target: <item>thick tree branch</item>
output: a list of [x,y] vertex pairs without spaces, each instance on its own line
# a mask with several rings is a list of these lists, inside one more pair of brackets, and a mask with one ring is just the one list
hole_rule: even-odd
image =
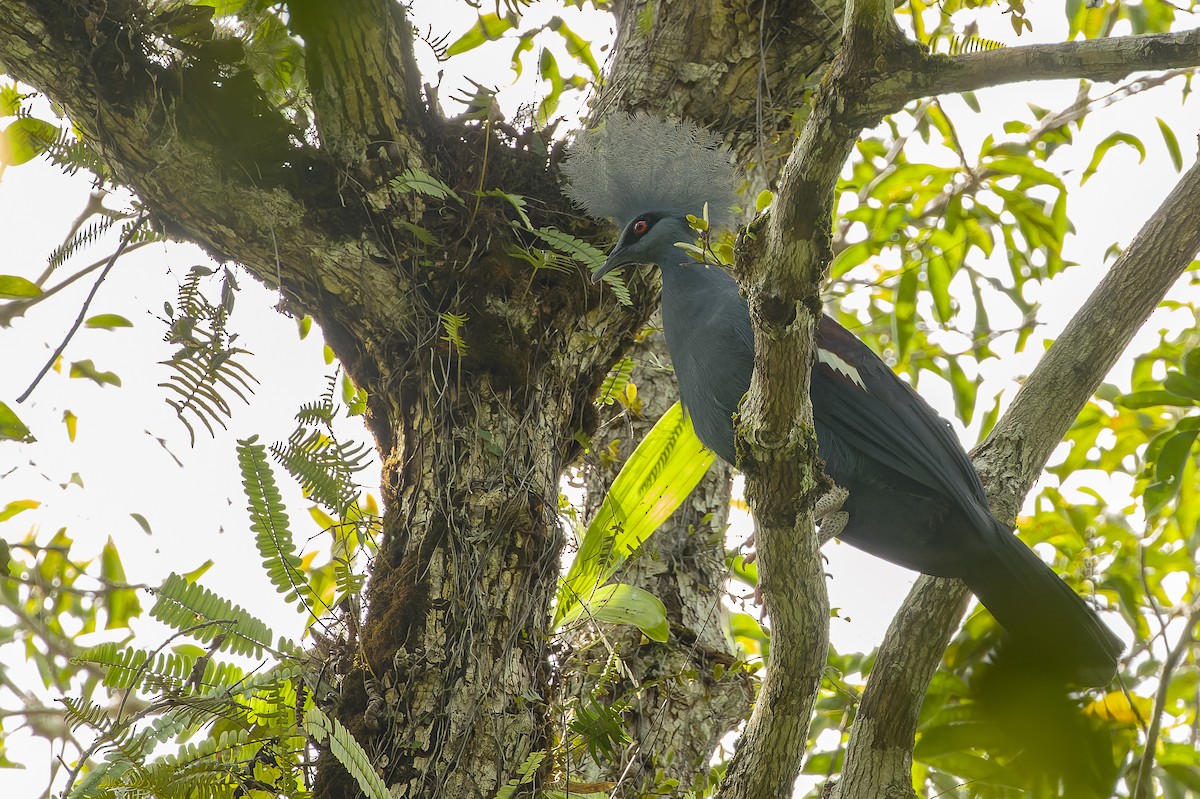
[[[995,515],[1012,520],[1048,457],[1136,332],[1200,250],[1200,165],[1193,165],[1137,235],[1024,384],[1007,413],[975,454],[975,464],[985,482]],[[968,593],[960,581],[920,577],[885,636],[850,739],[845,770],[837,795],[842,799],[911,794],[911,753],[920,703],[949,637],[961,619]]]
[[855,110],[866,116],[875,117],[898,111],[909,101],[923,97],[958,93],[1022,81],[1081,78],[1104,82],[1116,81],[1138,71],[1192,67],[1200,64],[1200,28],[1180,33],[1140,35],[1074,42],[1022,46],[955,56],[925,55],[889,72],[867,89],[865,99]]
[[737,278],[747,297],[755,332],[755,367],[750,389],[742,405],[737,432],[738,464],[746,476],[746,494],[756,519],[760,580],[772,621],[772,649],[759,697],[721,789],[721,797],[789,797],[803,758],[807,732],[828,645],[828,601],[812,514],[813,504],[831,486],[818,467],[809,390],[815,324],[821,309],[819,293],[831,259],[832,206],[836,179],[862,129],[843,115],[877,62],[907,48],[892,18],[891,6],[878,0],[854,0],[847,5],[843,44],[783,172],[770,216],[752,226],[739,243]]
[[[792,150],[796,111],[805,109],[806,95],[820,76],[822,67],[832,59],[841,33],[844,3],[834,0],[771,0],[749,3],[733,0],[696,3],[691,0],[624,0],[614,3],[617,37],[608,74],[593,108],[598,119],[614,109],[645,109],[667,118],[691,119],[721,132],[742,163],[752,163],[773,177]],[[757,175],[765,186],[767,177]]]
[[366,227],[361,208],[309,207],[313,199],[334,192],[334,176],[320,153],[300,143],[287,119],[271,106],[246,73],[226,77],[214,64],[180,59],[165,67],[171,48],[156,39],[137,4],[126,2],[62,3],[57,0],[10,0],[0,16],[0,61],[9,74],[41,91],[63,107],[122,182],[130,186],[151,210],[153,220],[170,236],[197,242],[219,260],[234,258],[270,285],[283,284],[305,309],[321,315],[322,297],[355,292],[369,308],[367,318],[387,319],[390,327],[406,315],[397,276],[371,267],[390,258],[365,235],[346,234]]
[[337,4],[319,0],[292,0],[288,3],[293,27],[305,39],[308,76],[314,102],[315,120],[323,144],[343,168],[374,185],[380,177],[388,176],[410,164],[419,165],[423,159],[412,134],[425,113],[420,104],[420,85],[413,53],[413,37],[404,6],[391,0],[343,0]]

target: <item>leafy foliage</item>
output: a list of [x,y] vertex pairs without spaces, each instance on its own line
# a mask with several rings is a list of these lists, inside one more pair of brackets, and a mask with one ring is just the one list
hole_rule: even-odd
[[238,458],[251,518],[250,531],[254,533],[265,571],[278,592],[284,594],[287,602],[297,602],[312,615],[319,615],[314,607],[319,600],[303,572],[303,562],[296,551],[288,517],[266,455],[266,447],[256,443],[257,436],[238,442]]
[[211,435],[215,435],[214,422],[223,428],[233,412],[224,391],[245,402],[258,381],[238,359],[250,351],[233,346],[238,335],[228,333],[227,327],[234,305],[237,285],[230,268],[223,268],[219,302],[212,303],[201,290],[201,280],[213,274],[213,270],[203,266],[194,266],[181,286],[176,305],[164,304],[165,319],[168,329],[165,340],[180,347],[170,360],[163,362],[173,373],[167,380],[159,385],[176,395],[166,400],[188,431],[194,444],[195,430],[190,419],[198,420]]
[[[205,643],[214,642],[219,649],[254,657],[262,657],[265,649],[272,649],[273,635],[267,626],[244,609],[177,574],[172,574],[157,591],[157,600],[150,612],[151,616],[181,632],[186,633]],[[281,641],[279,646],[280,650],[294,650],[296,645]]]
[[[1155,85],[1155,77],[1097,96],[1081,85],[1078,102],[1057,112],[1035,107],[996,126],[993,135],[969,149],[960,132],[967,112],[950,101],[917,102],[864,138],[841,183],[831,308],[915,383],[933,377],[948,385],[959,418],[984,433],[1002,409],[1001,396],[984,394],[986,368],[1023,350],[1035,337],[1045,287],[1073,268],[1064,252],[1073,232],[1067,192],[1125,159],[1155,154],[1144,132],[1113,130],[1070,168],[1055,159],[1077,148],[1089,112]],[[73,796],[179,796],[304,795],[314,741],[324,744],[369,796],[386,793],[370,759],[350,733],[312,702],[314,677],[253,611],[198,584],[199,575],[173,576],[159,589],[152,614],[174,630],[158,648],[122,640],[79,650],[76,637],[103,629],[122,630],[143,611],[114,543],[88,558],[65,530],[0,538],[0,638],[30,662],[44,685],[81,695],[64,701],[64,717],[75,732],[93,735],[71,775]],[[1102,786],[1056,777],[1074,796],[1146,793],[1173,798],[1200,790],[1195,750],[1197,669],[1194,648],[1200,490],[1196,466],[1200,377],[1194,308],[1182,301],[1171,312],[1192,316],[1179,335],[1162,334],[1133,365],[1128,387],[1106,386],[1074,425],[1020,531],[1072,585],[1130,626],[1134,644],[1122,674],[1126,690],[1075,697],[1063,709]],[[300,411],[296,433],[269,450],[315,504],[309,513],[333,540],[330,563],[319,567],[299,547],[264,447],[251,437],[237,447],[251,525],[267,579],[313,628],[328,607],[353,607],[364,578],[355,568],[378,525],[372,501],[359,499],[368,449],[333,434],[335,386]],[[1052,728],[1039,716],[1024,718],[1024,750],[989,727],[986,684],[998,631],[987,613],[970,616],[924,700],[915,759],[917,790],[945,797],[1013,797],[1054,793],[1046,772],[1030,768],[1033,735]],[[560,626],[584,619],[635,623],[655,642],[668,637],[661,601],[608,580],[708,463],[681,428],[647,444],[588,530],[554,610]],[[263,0],[207,0],[157,5],[147,17],[163,62],[176,58],[246,74],[303,134],[314,135],[302,44],[289,30],[284,5]],[[255,383],[228,323],[237,285],[225,269],[217,302],[205,298],[201,283],[214,274],[202,267],[189,273],[175,306],[167,308],[171,404],[193,438],[196,420],[211,433],[229,421],[233,396],[246,401]],[[534,53],[545,91],[531,117],[544,124],[568,96],[598,77],[597,50],[559,17],[529,27],[519,0],[507,0],[440,51],[445,58],[483,47],[503,48],[518,75]],[[17,85],[0,87],[2,166],[25,165],[40,156],[70,172],[86,168],[103,184],[114,181],[96,152],[63,123],[35,118]],[[874,657],[831,650],[804,769],[811,775],[835,777]],[[603,263],[603,252],[565,232],[530,222],[540,199],[481,187],[475,196],[509,202],[523,236],[508,254],[538,274]],[[996,4],[950,0],[940,4],[906,3],[900,10],[917,39],[954,53],[990,49],[999,42],[978,37],[963,21],[994,4],[1018,35],[1033,25],[1020,0]],[[629,741],[622,717],[627,697],[606,695],[603,678],[597,692],[580,698],[563,713],[567,749],[610,764]],[[1064,15],[1072,38],[1166,30],[1186,9],[1170,2],[1098,3],[1069,0]],[[434,175],[412,168],[389,182],[391,191],[461,206],[462,197]],[[766,655],[770,634],[751,613],[734,614],[729,628],[747,656]],[[113,222],[104,217],[74,231],[48,258],[51,270],[98,239]],[[535,751],[501,789],[500,797],[529,791],[557,754]],[[622,361],[606,380],[601,398],[636,408],[636,374]],[[42,512],[40,500],[17,493],[0,499],[0,523],[17,525]],[[445,342],[463,356],[474,333],[466,315],[446,313],[440,320]],[[47,294],[40,281],[0,275],[0,299],[21,302]],[[0,403],[0,446],[33,439],[30,430],[8,404]],[[105,358],[76,358],[69,373],[105,385],[118,383]],[[1158,119],[1163,147],[1177,170],[1184,162],[1178,135]],[[353,415],[366,407],[366,394],[344,378],[341,397]],[[431,247],[432,232],[403,219],[397,225]],[[479,84],[475,114],[486,114],[496,94]],[[1128,499],[1100,484],[1110,475],[1126,481]],[[611,275],[609,285],[622,303],[632,302],[624,285]],[[1144,760],[1156,783],[1146,787],[1136,771]],[[643,29],[655,24],[654,3],[639,19]],[[963,98],[970,113],[983,113],[978,98]],[[104,688],[118,692],[109,703],[93,696]],[[1163,720],[1164,735],[1149,735],[1152,720]],[[753,583],[754,569],[738,563],[737,572]],[[73,440],[75,415],[62,415]],[[713,777],[696,795],[717,790]]]
[[354,481],[354,475],[370,465],[371,451],[366,444],[338,441],[332,425],[336,410],[333,398],[334,382],[330,381],[328,391],[317,401],[304,405],[296,415],[297,427],[286,442],[273,444],[270,451],[303,488],[305,495],[339,516],[346,516],[357,501],[361,489]]
[[634,451],[613,482],[603,504],[587,527],[578,551],[559,590],[554,617],[556,626],[580,614],[579,604],[596,600],[594,593],[641,544],[683,501],[707,471],[714,457],[698,440],[680,404],[676,403],[656,424]]

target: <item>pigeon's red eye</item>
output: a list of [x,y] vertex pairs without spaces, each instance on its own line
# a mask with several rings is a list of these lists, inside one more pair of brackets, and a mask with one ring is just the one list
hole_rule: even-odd
[[647,221],[643,219],[639,219],[634,224],[632,229],[635,234],[640,235],[645,234],[649,227]]

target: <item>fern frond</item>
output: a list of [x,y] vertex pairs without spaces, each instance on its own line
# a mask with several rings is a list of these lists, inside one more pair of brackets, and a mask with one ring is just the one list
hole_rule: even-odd
[[972,53],[997,50],[1007,47],[1003,43],[973,35],[962,36],[958,35],[944,35],[933,37],[929,43],[930,51],[955,56]]
[[467,357],[468,347],[461,334],[461,329],[468,320],[468,316],[447,312],[439,313],[444,332],[441,340],[452,343],[461,357]]
[[398,177],[391,181],[392,188],[399,193],[415,192],[439,199],[451,198],[461,204],[461,198],[448,185],[436,178],[416,168],[408,168]]
[[96,177],[95,183],[98,185],[112,182],[112,174],[97,151],[86,142],[73,135],[71,131],[64,129],[45,152],[51,163],[58,167],[67,175],[72,176],[82,169],[93,173]]
[[349,731],[336,719],[331,718],[314,706],[307,711],[304,724],[307,732],[318,744],[326,747],[334,757],[356,781],[363,792],[371,799],[388,799],[389,795],[387,787],[376,771],[370,757]]
[[251,519],[251,528],[265,569],[271,582],[289,603],[298,602],[301,608],[315,615],[314,604],[320,601],[302,570],[302,561],[296,551],[287,514],[263,445],[257,443],[255,438],[238,441],[237,452]]
[[602,383],[596,401],[603,405],[611,405],[616,401],[618,396],[624,393],[630,379],[634,365],[633,359],[624,357],[614,365]]
[[231,343],[237,337],[229,335],[226,328],[234,302],[236,283],[232,271],[224,270],[219,301],[214,303],[205,296],[201,288],[201,280],[214,272],[208,267],[196,266],[191,269],[179,288],[176,304],[165,308],[168,330],[164,340],[180,346],[172,358],[162,363],[173,371],[169,378],[158,385],[178,396],[166,399],[188,431],[194,445],[195,429],[191,421],[198,420],[211,435],[215,435],[215,425],[226,427],[225,420],[232,417],[232,407],[225,397],[228,393],[247,404],[258,380],[238,359],[252,353]]
[[71,728],[86,727],[103,734],[111,728],[112,722],[108,710],[100,705],[81,698],[64,697],[60,700],[64,706],[64,717],[67,723]]
[[112,227],[116,220],[113,216],[101,216],[98,220],[79,229],[69,238],[53,250],[48,258],[48,269],[56,269],[60,266],[82,247],[93,243]]
[[189,582],[180,575],[171,574],[156,592],[157,600],[150,612],[151,616],[178,630],[186,632],[205,644],[224,634],[219,649],[258,658],[262,656],[264,650],[272,647],[273,634],[264,623],[239,606],[196,584]]
[[588,268],[590,272],[600,268],[606,260],[605,254],[597,248],[571,235],[553,227],[536,228],[531,231],[554,249],[571,257]]
[[371,452],[367,445],[352,442],[340,443],[323,431],[298,426],[286,443],[274,443],[270,449],[275,457],[300,484],[305,495],[342,517],[356,501],[360,490],[353,476],[368,466]]

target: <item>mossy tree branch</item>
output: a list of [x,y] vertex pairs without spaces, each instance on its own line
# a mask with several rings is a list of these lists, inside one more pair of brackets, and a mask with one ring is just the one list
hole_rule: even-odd
[[746,474],[746,494],[756,520],[760,579],[772,625],[772,649],[759,697],[721,789],[721,797],[789,797],[801,766],[808,729],[828,645],[828,601],[812,512],[815,500],[831,486],[818,467],[809,388],[815,327],[821,311],[820,292],[832,257],[831,244],[834,183],[862,130],[861,121],[845,115],[882,61],[907,50],[888,5],[878,0],[862,0],[847,4],[841,46],[797,142],[783,170],[771,213],[751,227],[739,242],[736,274],[747,297],[755,333],[755,367],[750,389],[741,408],[737,437],[739,466]]
[[954,56],[928,55],[889,71],[866,91],[866,95],[857,106],[857,112],[867,116],[878,116],[896,112],[912,100],[930,96],[959,93],[1023,81],[1081,78],[1101,82],[1117,81],[1135,72],[1192,67],[1200,64],[1200,28],[1178,33],[1150,34],[1061,43],[1021,46]]

